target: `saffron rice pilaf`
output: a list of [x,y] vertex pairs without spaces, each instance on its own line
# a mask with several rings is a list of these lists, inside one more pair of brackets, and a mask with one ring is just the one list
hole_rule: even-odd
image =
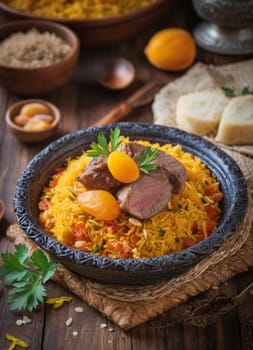
[[113,16],[126,13],[148,5],[154,2],[154,0],[83,0],[75,0],[71,1],[65,0],[59,0],[55,1],[49,0],[31,0],[27,1],[21,0],[5,0],[2,2],[9,6],[22,11],[35,14],[41,16],[66,19],[75,19],[102,18],[108,16]]
[[[183,150],[179,144],[175,146],[168,144],[162,145],[141,141],[136,141],[144,145],[155,147],[174,157],[184,165],[187,173],[187,180],[182,191],[179,195],[173,195],[166,209],[148,219],[141,221],[121,213],[118,219],[111,221],[102,221],[84,213],[77,198],[78,194],[82,193],[86,189],[76,178],[82,174],[90,159],[85,152],[81,155],[74,159],[67,159],[66,168],[57,170],[44,190],[39,203],[40,212],[39,217],[42,224],[52,236],[61,242],[78,249],[98,255],[109,256],[115,258],[140,258],[160,256],[179,251],[195,244],[204,239],[213,232],[217,225],[221,214],[220,203],[223,197],[216,178],[199,158]],[[129,141],[125,137],[123,142]]]

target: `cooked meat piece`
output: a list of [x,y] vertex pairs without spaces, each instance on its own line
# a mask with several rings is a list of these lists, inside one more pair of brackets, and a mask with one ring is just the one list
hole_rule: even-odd
[[[158,151],[157,157],[154,161],[158,166],[160,168],[164,169],[167,175],[172,186],[172,192],[177,194],[181,191],[187,176],[186,177],[186,172],[184,167],[178,160],[162,151]],[[133,142],[122,144],[119,146],[119,150],[126,153],[133,158],[138,162],[140,158],[141,153],[146,147],[140,144]]]
[[140,157],[140,156],[142,152],[146,147],[142,145],[135,142],[130,142],[126,143],[122,143],[118,148],[118,150],[123,152],[127,154],[137,162],[139,161]]
[[172,187],[164,170],[162,169],[158,169],[148,174],[144,174],[135,182],[127,185],[122,188],[116,195],[122,210],[130,215],[139,219],[145,219],[151,217],[165,208],[170,200]]
[[120,182],[113,178],[107,166],[107,161],[108,157],[103,155],[92,159],[81,176],[79,176],[78,180],[83,183],[85,187],[89,190],[98,189],[102,189],[108,191],[112,193],[116,193],[122,186]]
[[176,194],[180,193],[187,178],[187,176],[185,168],[179,161],[172,156],[169,155],[161,151],[158,151],[158,153],[157,157],[155,161],[158,165],[160,167],[165,170],[165,171],[172,186],[172,193]]
[[[143,218],[151,216],[165,207],[171,194],[180,192],[186,179],[186,171],[182,164],[173,157],[168,155],[162,151],[158,151],[157,157],[154,161],[158,166],[156,170],[146,174],[142,174],[138,180],[134,183],[126,186],[114,179],[109,170],[107,164],[108,157],[104,155],[94,158],[90,162],[82,175],[78,178],[88,190],[97,189],[101,189],[106,190],[114,194],[120,190],[117,196],[121,203],[122,209],[136,217]],[[129,142],[120,145],[118,149],[127,154],[138,162],[142,152],[146,147],[140,144],[133,142]],[[140,208],[136,208],[139,202]]]

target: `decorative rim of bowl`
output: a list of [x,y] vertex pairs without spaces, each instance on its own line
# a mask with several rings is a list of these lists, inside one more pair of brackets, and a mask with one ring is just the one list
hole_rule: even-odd
[[158,7],[166,4],[169,0],[156,0],[150,4],[140,8],[131,11],[126,13],[113,16],[108,16],[100,18],[67,19],[68,18],[56,18],[38,15],[22,11],[11,7],[7,5],[0,2],[0,9],[2,9],[8,13],[21,16],[25,16],[27,18],[50,21],[69,24],[73,23],[74,24],[81,24],[85,23],[89,26],[95,26],[99,25],[100,26],[104,26],[110,23],[126,22],[135,18],[146,15],[151,12],[152,12]]
[[[18,180],[14,197],[14,208],[17,220],[19,224],[26,234],[30,238],[39,246],[50,254],[66,261],[94,268],[115,271],[129,271],[138,273],[146,271],[153,273],[164,271],[172,271],[180,268],[184,270],[195,264],[218,248],[230,237],[234,234],[242,222],[247,212],[248,204],[247,183],[240,168],[232,158],[212,143],[200,137],[175,128],[145,123],[122,122],[117,124],[121,131],[122,135],[129,136],[131,140],[137,139],[152,140],[152,142],[181,144],[184,151],[190,152],[200,158],[216,176],[223,190],[227,192],[223,200],[223,213],[218,228],[204,240],[189,248],[167,255],[157,257],[134,259],[122,259],[96,255],[71,248],[61,243],[46,233],[27,207],[28,201],[27,196],[39,172],[43,163],[50,160],[51,155],[58,150],[72,146],[61,161],[71,155],[74,156],[74,147],[85,145],[85,140],[91,142],[99,130],[108,134],[110,129],[116,125],[112,124],[102,127],[92,127],[74,132],[66,135],[48,145],[31,160]],[[80,147],[76,155],[81,153]]]
[[[0,25],[0,29],[5,28],[12,28],[18,25],[24,25],[24,28],[15,30],[18,32],[24,29],[29,29],[25,25],[31,25],[31,29],[37,26],[44,26],[47,28],[47,32],[50,28],[54,33],[54,29],[57,29],[68,34],[71,38],[71,50],[63,57],[62,57],[60,61],[53,63],[49,65],[37,67],[18,67],[14,66],[6,65],[0,63],[0,67],[9,70],[16,71],[14,70],[28,72],[29,70],[34,72],[44,70],[51,69],[68,61],[71,57],[75,56],[79,56],[80,46],[80,40],[76,33],[70,28],[64,24],[59,22],[48,21],[47,19],[43,20],[42,16],[41,18],[25,18],[6,23]],[[0,10],[2,5],[0,1]],[[69,44],[69,43],[65,38],[64,40]],[[60,36],[60,33],[55,35]],[[39,31],[41,29],[37,28]],[[1,41],[5,39],[1,39]]]

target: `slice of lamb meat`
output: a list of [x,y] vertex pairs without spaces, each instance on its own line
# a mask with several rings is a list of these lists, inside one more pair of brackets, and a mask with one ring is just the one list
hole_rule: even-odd
[[162,169],[157,169],[148,174],[143,174],[138,180],[133,183],[124,186],[116,195],[122,210],[123,211],[138,219],[145,219],[151,217],[165,208],[170,200],[172,187],[164,170]]
[[[113,178],[108,168],[107,163],[108,157],[104,155],[100,156],[92,159],[88,165],[84,172],[78,179],[88,190],[97,189],[103,189],[108,191],[114,194],[123,186],[120,182]],[[182,164],[173,157],[161,151],[158,151],[157,158],[153,161],[158,165],[157,169],[163,170],[163,173],[167,175],[169,181],[172,185],[172,193],[179,193],[181,190],[186,179],[186,173],[185,169]],[[138,162],[140,158],[141,153],[146,147],[142,145],[135,142],[130,142],[119,145],[118,151],[119,150],[127,154]],[[152,174],[153,172],[149,173]]]
[[161,151],[158,151],[157,158],[155,159],[155,163],[160,167],[165,170],[165,171],[172,186],[172,192],[176,194],[180,193],[187,178],[187,174],[184,166],[175,158]]
[[[180,193],[185,182],[187,177],[186,172],[184,167],[178,160],[162,151],[158,150],[157,157],[154,161],[158,166],[160,168],[164,169],[167,175],[172,186],[172,192],[176,194]],[[135,142],[131,142],[127,143],[119,145],[119,150],[126,153],[133,158],[138,162],[140,158],[141,153],[146,147],[142,145]]]
[[128,142],[126,143],[122,143],[118,148],[118,150],[127,154],[137,162],[139,161],[140,157],[140,156],[142,152],[146,147],[142,145],[135,142]]
[[100,156],[92,159],[81,176],[78,177],[78,180],[83,183],[87,190],[102,189],[108,191],[112,193],[116,193],[123,185],[113,177],[110,172],[107,166],[107,161],[108,157],[104,155]]

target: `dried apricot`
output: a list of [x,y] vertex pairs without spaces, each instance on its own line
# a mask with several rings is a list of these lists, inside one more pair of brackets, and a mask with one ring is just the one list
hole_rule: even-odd
[[32,117],[35,120],[40,121],[38,120],[42,121],[40,120],[46,121],[50,123],[52,123],[54,119],[55,118],[51,115],[47,114],[37,114]]
[[172,71],[177,71],[185,69],[191,66],[195,58],[196,54],[196,45],[194,40],[191,34],[187,31],[183,29],[179,28],[168,28],[157,32],[151,38],[145,47],[144,52],[150,63],[156,67],[162,69]]
[[25,115],[29,117],[33,116],[37,114],[50,114],[50,112],[49,108],[45,105],[41,103],[37,103],[36,102],[32,103],[29,103],[24,105],[21,110],[20,113],[20,114]]
[[22,127],[29,121],[30,117],[29,117],[25,115],[20,114],[16,116],[15,116],[13,120],[15,124]]
[[33,117],[23,126],[24,130],[29,131],[41,131],[49,129],[51,126],[50,122],[49,122],[45,120],[38,120]]
[[135,181],[139,178],[140,174],[140,172],[137,164],[133,158],[132,158],[128,155],[127,154],[120,151],[115,151],[111,152],[108,158],[108,168],[113,177],[117,180],[123,183],[130,183]]
[[78,195],[78,199],[82,208],[84,212],[93,216],[98,219],[103,220],[109,221],[114,220],[119,216],[121,211],[118,203],[115,197],[110,193],[104,190],[90,190],[82,193]]

